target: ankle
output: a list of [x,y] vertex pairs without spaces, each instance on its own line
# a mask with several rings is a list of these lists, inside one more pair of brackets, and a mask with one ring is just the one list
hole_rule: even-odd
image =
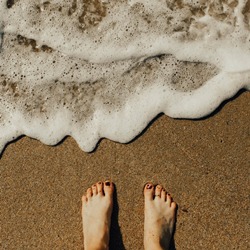
[[168,242],[164,242],[166,241],[164,240],[163,239],[158,237],[152,237],[154,236],[150,237],[144,238],[144,249],[147,250],[153,250],[151,249],[158,250],[168,250],[168,246],[169,246]]
[[102,242],[98,243],[94,242],[91,244],[89,244],[84,247],[84,250],[109,250],[109,247],[106,243]]
[[151,249],[156,250],[168,250],[163,248],[163,246],[162,248],[160,244],[154,243],[153,242],[146,244],[144,242],[144,250],[153,250]]

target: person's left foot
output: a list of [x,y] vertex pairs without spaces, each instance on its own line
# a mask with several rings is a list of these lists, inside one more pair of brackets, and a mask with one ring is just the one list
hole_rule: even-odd
[[103,182],[105,183],[99,182],[91,186],[93,187],[87,189],[87,194],[82,196],[82,215],[83,223],[84,245],[84,250],[103,250],[109,249],[109,240],[111,217],[113,205],[113,200],[114,184],[109,181]]

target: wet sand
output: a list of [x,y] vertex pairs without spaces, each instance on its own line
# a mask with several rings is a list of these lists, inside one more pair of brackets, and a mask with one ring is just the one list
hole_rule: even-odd
[[92,154],[81,151],[73,139],[69,137],[55,147],[47,146],[33,139],[24,137],[7,146],[0,161],[0,249],[10,250],[15,249],[82,249],[81,208],[81,196],[88,186],[97,181],[112,178],[116,185],[117,193],[113,218],[117,223],[112,223],[111,242],[111,249],[129,249],[133,250],[142,249],[143,229],[143,198],[142,191],[144,183],[149,180],[163,184],[172,195],[179,206],[174,241],[177,250],[195,249],[199,250],[204,249],[249,249],[249,209],[249,119],[250,115],[249,106],[250,92],[245,92],[236,99],[225,104],[219,112],[206,119],[194,121],[186,120],[175,120],[161,115],[137,140],[125,145],[103,139],[95,150]]

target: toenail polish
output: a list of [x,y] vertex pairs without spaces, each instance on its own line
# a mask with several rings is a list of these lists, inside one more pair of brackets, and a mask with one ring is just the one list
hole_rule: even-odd
[[152,187],[152,185],[151,184],[147,184],[146,187],[147,189],[151,189]]
[[106,186],[110,186],[110,182],[108,181],[106,182],[105,183]]
[[98,184],[101,184],[101,182],[98,182]]

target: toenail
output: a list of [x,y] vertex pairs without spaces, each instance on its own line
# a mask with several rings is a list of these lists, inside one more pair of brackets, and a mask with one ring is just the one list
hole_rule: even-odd
[[110,182],[108,181],[106,181],[105,184],[106,186],[110,186]]
[[147,184],[146,187],[146,189],[151,189],[152,187],[152,185],[151,184]]
[[157,186],[158,189],[161,189],[161,186]]
[[98,182],[98,184],[103,184],[100,182]]

